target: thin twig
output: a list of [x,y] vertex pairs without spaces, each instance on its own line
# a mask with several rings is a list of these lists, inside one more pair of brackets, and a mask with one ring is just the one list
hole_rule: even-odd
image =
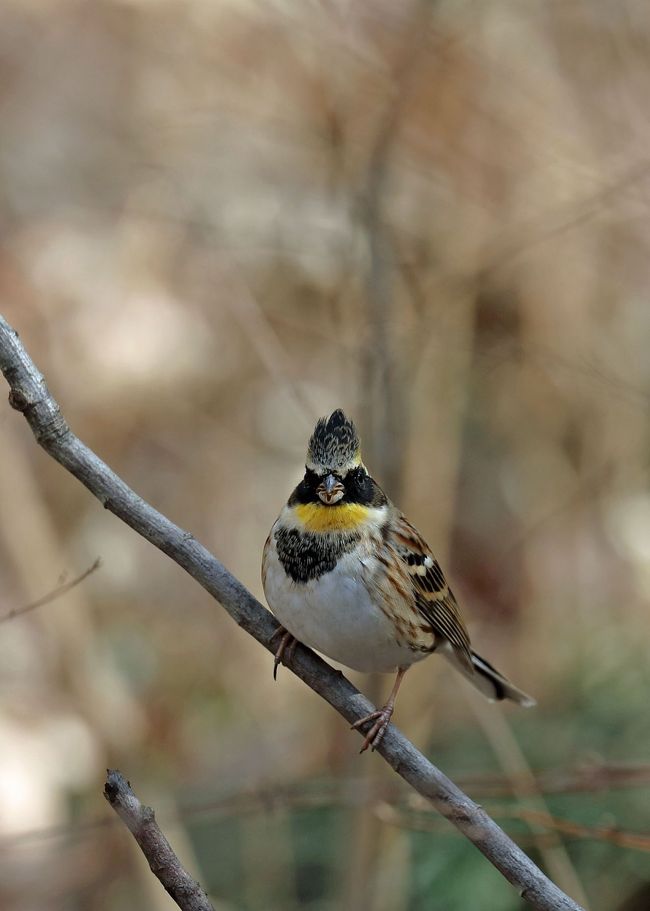
[[[253,790],[238,790],[216,797],[179,805],[174,817],[186,821],[205,816],[212,820],[312,808],[345,809],[374,807],[377,819],[393,812],[415,818],[414,814],[426,814],[427,830],[451,833],[445,821],[433,816],[430,801],[415,793],[405,795],[397,782],[372,781],[356,778],[312,779],[284,784],[275,782],[270,786]],[[32,843],[83,838],[102,830],[115,821],[109,817],[98,817],[59,825],[30,830],[11,836],[0,837],[0,850],[5,853]],[[643,850],[650,849],[650,833],[635,832],[616,826],[587,827],[570,820],[562,820],[562,825],[573,826],[572,837],[596,840],[615,841],[618,845]],[[488,784],[490,798],[512,795],[511,783],[503,776],[485,776],[487,782],[503,782],[499,786]],[[520,818],[525,809],[492,805],[491,814],[498,818]],[[636,786],[633,776],[629,781],[615,779],[614,786]],[[588,793],[588,778],[583,785],[579,781],[575,790]],[[461,783],[480,781],[480,776],[459,779]],[[571,793],[560,784],[554,793]],[[569,786],[572,773],[568,772],[566,781]],[[534,839],[526,836],[526,841],[534,845]],[[574,829],[580,825],[580,833]]]
[[18,608],[14,608],[4,615],[0,615],[0,623],[8,621],[49,603],[64,595],[82,582],[101,566],[101,558],[97,558],[90,567],[85,570],[82,574],[69,582],[61,585],[40,598],[28,604]]
[[[272,639],[278,627],[277,621],[225,567],[189,533],[175,525],[136,494],[103,462],[71,432],[41,375],[23,347],[16,332],[0,316],[0,367],[11,389],[9,399],[12,406],[23,413],[40,445],[59,463],[82,482],[105,507],[170,557],[216,598],[240,626],[272,653],[276,647]],[[579,911],[580,906],[559,889],[479,806],[472,801],[448,778],[422,755],[392,724],[377,751],[395,771],[419,793],[425,797],[479,849],[532,907],[545,911]],[[302,646],[297,648],[290,662],[291,670],[331,705],[351,724],[374,709],[367,699],[341,674],[308,649]]]
[[[314,779],[286,784],[273,783],[270,788],[237,791],[218,798],[180,806],[177,814],[182,820],[206,813],[214,817],[264,810],[295,808],[306,806],[334,806],[348,809],[377,802],[397,805],[401,794],[396,783],[373,782],[370,788],[367,781],[359,776],[333,779]],[[569,794],[591,795],[604,791],[650,787],[650,764],[624,764],[587,764],[573,768],[553,768],[534,771],[535,784],[532,788],[527,776],[515,778],[498,773],[460,775],[456,783],[479,799],[494,799],[515,797],[515,790],[521,795],[542,793],[546,795]],[[97,818],[28,830],[16,835],[0,836],[0,852],[33,842],[75,838],[93,830],[105,827],[109,819]],[[415,810],[429,809],[429,800],[412,793],[407,804]]]
[[152,871],[175,902],[184,911],[215,911],[201,885],[193,880],[182,865],[156,821],[154,812],[149,806],[143,806],[133,791],[129,783],[119,771],[108,769],[104,791],[104,796],[134,837],[146,858]]
[[631,832],[620,829],[616,826],[587,826],[565,818],[559,818],[545,812],[526,809],[522,808],[511,810],[513,817],[520,818],[530,823],[543,826],[551,830],[573,838],[588,839],[608,842],[625,848],[629,848],[646,852],[650,852],[650,833],[644,832]]
[[[568,819],[556,817],[544,812],[525,809],[509,808],[493,808],[494,815],[504,819],[519,819],[550,830],[553,834],[557,832],[572,838],[608,842],[624,848],[650,852],[650,833],[624,830],[614,826],[588,826]],[[439,819],[432,815],[430,807],[420,807],[420,812],[416,814],[410,813],[401,807],[385,802],[380,802],[375,805],[375,812],[383,822],[413,831],[440,832]],[[539,837],[549,833],[537,833],[533,836],[526,839],[535,843]]]
[[535,220],[531,229],[524,225],[517,226],[505,239],[497,237],[497,247],[480,272],[483,281],[499,270],[510,265],[522,255],[527,253],[532,249],[554,239],[595,218],[602,213],[603,208],[610,200],[619,201],[622,193],[637,183],[647,179],[650,172],[650,162],[646,159],[632,166],[616,180],[580,201],[573,202],[559,210],[550,211],[547,223],[543,217]]
[[461,780],[462,786],[485,797],[502,797],[513,796],[516,788],[517,794],[565,794],[586,793],[590,794],[617,789],[644,787],[650,785],[650,763],[586,763],[572,768],[552,768],[533,771],[534,784],[525,776],[517,778],[492,773],[463,776]]

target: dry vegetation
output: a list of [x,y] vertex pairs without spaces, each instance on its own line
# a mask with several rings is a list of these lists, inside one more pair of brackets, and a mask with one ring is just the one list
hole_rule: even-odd
[[[453,777],[474,776],[467,788],[494,811],[563,886],[592,911],[643,911],[649,872],[646,760],[650,749],[648,642],[650,503],[648,488],[649,332],[650,22],[641,0],[396,3],[115,0],[4,0],[0,14],[0,308],[24,338],[74,429],[144,497],[207,544],[259,596],[260,547],[281,503],[298,476],[313,418],[341,404],[357,418],[366,438],[366,461],[445,561],[482,651],[539,700],[537,710],[503,714],[479,701],[436,659],[413,670],[400,697],[396,722]],[[331,711],[285,672],[273,687],[270,659],[171,564],[118,522],[34,445],[24,421],[0,407],[0,615],[32,602],[101,558],[103,566],[65,596],[0,625],[0,906],[7,911],[165,909],[171,904],[102,807],[101,790],[106,765],[127,771],[219,909],[517,911],[517,899],[479,855],[383,777],[376,757],[357,758],[358,741]],[[543,802],[531,784],[531,770],[545,769]]]

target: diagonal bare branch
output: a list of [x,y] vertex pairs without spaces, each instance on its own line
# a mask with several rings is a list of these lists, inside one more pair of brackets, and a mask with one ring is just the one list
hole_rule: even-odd
[[154,811],[149,806],[143,806],[133,791],[130,784],[119,771],[108,769],[103,795],[134,837],[146,858],[152,871],[175,902],[184,911],[215,911],[202,887],[192,879],[181,863],[155,819]]
[[[10,387],[9,403],[24,415],[39,445],[88,488],[106,508],[175,561],[221,604],[238,624],[272,653],[275,647],[271,640],[278,627],[276,620],[253,596],[212,554],[189,533],[178,527],[142,499],[97,456],[71,432],[39,371],[29,357],[16,332],[0,316],[0,367]],[[465,835],[518,891],[531,907],[544,911],[582,911],[579,905],[560,890],[505,833],[481,807],[477,805],[412,745],[392,724],[378,750],[386,762],[409,784]],[[345,677],[308,649],[300,645],[290,661],[291,670],[352,724],[375,708]]]

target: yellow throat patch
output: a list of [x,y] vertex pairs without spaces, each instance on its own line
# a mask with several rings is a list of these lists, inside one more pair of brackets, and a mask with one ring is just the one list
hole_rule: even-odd
[[299,504],[292,508],[296,517],[303,525],[306,532],[336,532],[353,531],[366,522],[374,511],[371,507],[353,503],[329,506],[313,503]]

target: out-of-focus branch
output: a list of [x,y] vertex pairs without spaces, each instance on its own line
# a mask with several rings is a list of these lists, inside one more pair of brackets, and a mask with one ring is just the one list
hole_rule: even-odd
[[143,806],[127,781],[118,770],[108,770],[104,791],[104,796],[134,837],[146,858],[152,871],[175,902],[184,911],[215,911],[201,885],[193,880],[182,865],[156,821],[154,812],[149,806]]
[[[174,560],[219,601],[237,623],[272,653],[276,646],[271,640],[279,626],[274,618],[252,595],[206,548],[135,494],[120,478],[71,432],[39,371],[28,356],[15,331],[0,316],[0,367],[10,387],[10,404],[25,416],[38,443],[59,463],[82,482],[105,507]],[[491,818],[415,748],[392,724],[377,751],[404,780],[425,797],[479,849],[532,907],[545,911],[580,911],[580,906],[551,882]],[[346,678],[305,647],[298,647],[290,660],[290,669],[351,723],[372,711],[373,707]]]
[[462,777],[461,783],[464,788],[475,791],[486,797],[502,797],[513,796],[516,787],[519,794],[534,793],[551,794],[592,793],[615,789],[643,787],[650,785],[650,765],[646,763],[592,763],[569,768],[555,768],[533,771],[534,781],[532,787],[528,775],[517,779],[499,774],[480,774]]
[[587,826],[565,818],[559,818],[545,812],[526,809],[511,810],[513,816],[573,838],[588,839],[608,842],[621,847],[650,852],[650,833],[625,831],[615,826]]
[[[393,825],[394,819],[390,814],[401,814],[400,818],[421,819],[424,813],[427,831],[449,832],[445,820],[432,815],[430,801],[417,793],[405,793],[400,783],[394,780],[369,783],[365,778],[318,779],[280,784],[276,782],[269,786],[253,790],[240,790],[218,797],[179,805],[174,817],[186,821],[200,816],[215,820],[281,811],[320,808],[349,810],[353,806],[373,811],[378,818]],[[31,830],[17,835],[0,838],[0,851],[7,852],[31,843],[60,839],[67,840],[84,837],[107,826],[113,820],[103,817]],[[564,818],[561,825],[573,826],[572,837],[596,840],[616,841],[619,846],[650,851],[650,833],[627,830],[618,825],[589,827]],[[459,783],[464,787],[483,789],[480,782],[485,781],[489,798],[513,796],[512,783],[505,775],[460,777]],[[603,781],[590,788],[589,772],[584,780],[560,769],[557,773],[557,785],[553,784],[549,793],[591,793],[608,786]],[[612,787],[642,787],[650,783],[650,767],[645,766],[637,778],[631,768],[629,776],[615,775],[611,782]],[[520,818],[528,811],[524,808],[492,804],[490,811],[495,818]],[[549,815],[534,821],[554,827],[558,819]],[[535,843],[528,833],[520,837],[528,843]],[[556,781],[556,773],[552,770],[550,780]],[[543,775],[537,781],[547,780]]]
[[385,110],[381,113],[370,151],[365,182],[359,201],[359,212],[368,242],[368,269],[365,282],[367,305],[366,311],[367,337],[361,353],[361,391],[369,426],[363,428],[367,452],[377,474],[391,498],[399,502],[403,477],[404,447],[399,445],[405,421],[403,387],[395,349],[394,253],[391,233],[384,219],[384,208],[389,188],[391,155],[399,133],[401,118],[421,55],[430,17],[430,4],[416,0],[392,77],[393,89]]
[[[607,842],[624,848],[650,852],[650,833],[624,830],[614,826],[589,826],[564,818],[559,818],[545,812],[526,809],[508,808],[494,808],[493,812],[498,818],[523,820],[546,829],[532,836],[528,834],[527,839],[536,843],[539,836],[547,836],[551,833],[559,833],[571,838]],[[421,808],[421,812],[416,815],[406,812],[400,807],[384,802],[376,805],[375,812],[383,822],[413,831],[440,832],[440,820],[432,815],[429,806]]]
[[28,604],[18,608],[14,608],[5,614],[0,616],[0,623],[8,621],[49,603],[64,595],[82,582],[101,566],[101,559],[97,558],[90,567],[86,569],[83,573],[74,579],[59,586],[40,598]]
[[[390,497],[399,502],[402,495],[405,455],[405,417],[402,370],[395,341],[396,318],[394,276],[394,253],[390,230],[385,220],[385,209],[390,186],[392,154],[399,132],[401,118],[421,53],[430,15],[430,4],[415,0],[410,9],[404,37],[399,46],[387,103],[380,113],[373,141],[370,146],[366,175],[359,199],[359,213],[366,235],[368,258],[365,286],[366,293],[365,328],[360,355],[360,398],[364,417],[362,429],[366,456]],[[351,819],[351,847],[347,860],[347,871],[341,904],[344,911],[373,911],[377,904],[374,890],[379,880],[377,876],[381,827],[377,818],[360,805]],[[381,674],[371,674],[365,688],[373,702],[380,699],[382,687]],[[375,766],[366,764],[363,774],[369,785],[381,771]]]

